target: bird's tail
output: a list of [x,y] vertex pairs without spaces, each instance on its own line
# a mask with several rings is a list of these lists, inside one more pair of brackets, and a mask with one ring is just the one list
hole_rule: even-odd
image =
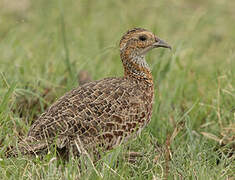
[[35,155],[40,154],[44,151],[42,150],[47,150],[47,144],[40,141],[35,141],[37,140],[32,139],[32,137],[27,137],[19,142],[16,146],[12,146],[8,147],[6,151],[5,152],[5,157],[9,158],[10,157],[18,157],[20,155]]
[[14,157],[18,157],[18,156],[20,152],[20,150],[17,150],[19,149],[13,146],[9,146],[9,148],[8,146],[4,154],[4,156],[7,158]]

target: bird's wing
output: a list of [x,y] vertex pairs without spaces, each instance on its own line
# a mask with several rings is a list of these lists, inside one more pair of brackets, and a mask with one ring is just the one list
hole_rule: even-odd
[[[44,113],[36,120],[30,129],[27,137],[32,137],[38,141],[45,141],[46,144],[50,139],[55,140],[56,136],[60,139],[73,139],[78,135],[85,144],[89,144],[96,139],[97,140],[102,138],[112,140],[109,139],[116,137],[127,136],[130,132],[134,131],[137,126],[146,120],[146,108],[147,106],[142,92],[138,85],[130,81],[127,81],[122,78],[107,78],[100,81],[95,81],[84,85],[67,93],[57,101]],[[142,121],[140,123],[136,120]]]

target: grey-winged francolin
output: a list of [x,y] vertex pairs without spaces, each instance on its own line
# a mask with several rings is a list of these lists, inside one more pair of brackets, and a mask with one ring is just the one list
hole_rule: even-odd
[[152,107],[154,99],[154,89],[153,78],[149,67],[145,60],[145,56],[151,49],[160,47],[171,48],[168,44],[161,40],[151,32],[145,29],[139,28],[134,28],[125,33],[121,39],[120,44],[120,55],[124,69],[124,77],[119,77],[107,78],[100,80],[87,83],[72,90],[60,98],[45,111],[32,125],[26,138],[19,142],[17,150],[12,150],[11,154],[15,155],[19,153],[24,154],[41,154],[46,152],[56,145],[56,150],[79,155],[84,150],[88,152],[96,152],[100,150],[104,151],[110,149],[126,140],[133,135],[140,132],[150,121],[152,114]]

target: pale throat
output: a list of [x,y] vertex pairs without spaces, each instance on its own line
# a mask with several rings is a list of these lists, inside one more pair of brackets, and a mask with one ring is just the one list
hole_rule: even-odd
[[133,77],[137,79],[143,80],[147,80],[145,81],[152,83],[153,80],[150,68],[145,59],[145,55],[130,55],[127,59],[126,55],[124,59],[124,57],[121,57],[123,62],[124,68],[124,72],[125,76]]

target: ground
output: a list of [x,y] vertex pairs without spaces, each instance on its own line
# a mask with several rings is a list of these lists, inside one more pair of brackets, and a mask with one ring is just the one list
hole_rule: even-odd
[[[12,1],[3,0],[0,4],[0,132],[0,172],[2,179],[164,179],[234,179],[235,165],[234,145],[235,133],[235,1],[223,0],[210,0],[202,1],[184,0],[174,1],[158,0],[121,1],[107,0],[98,1],[66,0],[35,1],[25,0],[20,4]],[[132,27],[140,27],[148,29],[170,44],[173,48],[171,52],[163,49],[154,50],[147,57],[153,73],[156,90],[152,121],[143,131],[140,136],[104,155],[98,163],[92,164],[87,156],[82,157],[78,160],[70,159],[68,163],[61,163],[53,153],[46,155],[43,159],[21,156],[17,158],[5,158],[4,153],[9,145],[14,145],[17,139],[26,135],[32,122],[53,102],[67,91],[78,85],[78,75],[81,70],[88,73],[89,78],[96,80],[106,77],[121,76],[123,72],[118,45],[122,34]],[[131,163],[125,158],[125,154],[130,151],[135,151],[143,155]]]

